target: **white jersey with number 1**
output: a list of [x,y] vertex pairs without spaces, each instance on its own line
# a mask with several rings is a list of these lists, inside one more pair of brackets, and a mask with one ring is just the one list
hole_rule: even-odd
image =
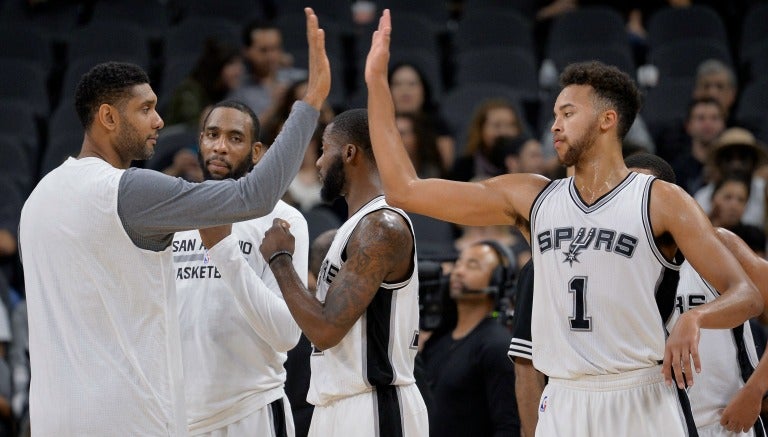
[[576,189],[573,178],[552,181],[537,197],[531,211],[531,240],[535,272],[532,322],[533,360],[535,367],[550,377],[565,379],[621,373],[656,366],[663,360],[666,335],[660,309],[658,302],[672,302],[678,266],[666,260],[656,246],[649,221],[649,198],[653,177],[631,172],[622,182],[591,205],[585,204]]

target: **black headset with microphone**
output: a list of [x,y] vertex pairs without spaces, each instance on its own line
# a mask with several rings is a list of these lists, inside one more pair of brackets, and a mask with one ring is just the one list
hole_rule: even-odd
[[492,248],[496,254],[499,262],[492,273],[489,286],[481,291],[493,296],[497,305],[500,299],[506,297],[514,287],[515,283],[516,259],[510,249],[496,241],[492,240],[481,240],[474,245],[485,245]]

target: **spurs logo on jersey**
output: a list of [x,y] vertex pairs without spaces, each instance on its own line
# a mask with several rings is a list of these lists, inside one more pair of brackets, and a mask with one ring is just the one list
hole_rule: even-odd
[[656,298],[669,296],[658,301],[668,306],[664,311],[671,312],[674,289],[670,284],[678,267],[664,258],[656,245],[648,215],[648,205],[653,177],[631,173],[620,184],[590,205],[585,203],[574,186],[572,178],[552,181],[535,200],[531,213],[531,223],[534,276],[532,327],[532,355],[536,367],[551,377],[570,379],[582,376],[624,372],[654,366],[663,358],[665,334]]
[[574,227],[563,227],[552,230],[546,230],[536,234],[540,253],[544,253],[552,249],[560,249],[566,242],[570,242],[567,251],[562,252],[565,257],[563,261],[572,267],[574,262],[580,262],[579,257],[585,250],[589,250],[593,242],[592,250],[602,250],[615,253],[628,258],[632,258],[639,239],[635,236],[609,229],[599,229],[592,227],[588,229],[584,227],[579,228],[574,237]]

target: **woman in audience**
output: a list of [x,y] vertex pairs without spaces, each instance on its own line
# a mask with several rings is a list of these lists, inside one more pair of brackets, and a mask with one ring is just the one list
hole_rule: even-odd
[[437,106],[433,100],[432,87],[438,84],[430,84],[425,74],[414,64],[403,62],[392,66],[389,73],[389,79],[390,87],[396,112],[416,115],[422,120],[424,129],[434,133],[443,168],[447,171],[453,164],[455,157],[455,142],[446,121],[440,116]]
[[420,117],[412,113],[398,113],[396,116],[396,123],[405,147],[413,163],[418,175],[422,178],[439,177],[445,177],[445,172],[438,149],[435,136],[433,132],[426,128]]
[[524,125],[515,107],[506,100],[493,98],[485,101],[476,109],[469,126],[467,144],[465,155],[456,160],[452,174],[452,179],[462,181],[468,181],[474,178],[482,178],[491,177],[506,173],[506,168],[498,166],[493,163],[493,146],[496,139],[503,136],[516,138],[524,134]]

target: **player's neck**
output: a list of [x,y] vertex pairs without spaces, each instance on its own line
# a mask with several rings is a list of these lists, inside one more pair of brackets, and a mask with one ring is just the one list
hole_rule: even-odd
[[629,172],[625,165],[620,150],[616,153],[608,153],[604,155],[581,160],[576,166],[574,182],[579,193],[583,200],[589,205],[610,191],[622,182],[627,176]]
[[379,178],[368,177],[363,178],[358,178],[348,184],[348,191],[345,198],[348,208],[348,218],[355,214],[358,210],[375,198],[384,194],[384,192],[378,179]]
[[121,169],[125,169],[129,167],[131,162],[124,162],[111,145],[103,146],[105,140],[100,141],[95,139],[86,132],[80,153],[77,158],[95,157],[101,159],[116,168]]

